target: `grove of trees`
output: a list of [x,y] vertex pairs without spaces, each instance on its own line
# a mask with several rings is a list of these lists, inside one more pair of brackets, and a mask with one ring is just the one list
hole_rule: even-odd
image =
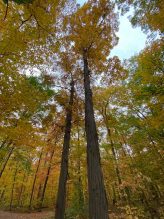
[[[0,0],[0,209],[10,211],[30,212],[54,209],[54,219],[109,219],[115,218],[140,219],[159,219],[164,217],[163,200],[164,169],[163,142],[164,133],[163,112],[164,90],[163,84],[164,62],[164,43],[163,39],[164,27],[164,0],[158,0],[89,0],[81,6],[76,0]],[[119,14],[126,14],[129,10],[133,10],[130,20],[134,27],[139,26],[148,36],[147,46],[138,54],[127,60],[121,61],[118,56],[111,57],[110,52],[118,42],[117,32],[119,28]]]

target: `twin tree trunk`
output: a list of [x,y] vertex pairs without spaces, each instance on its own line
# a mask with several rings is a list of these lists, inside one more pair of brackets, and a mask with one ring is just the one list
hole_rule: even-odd
[[66,200],[66,186],[68,174],[68,162],[70,143],[71,132],[72,122],[72,111],[74,96],[74,83],[72,80],[71,84],[70,97],[69,103],[67,109],[65,125],[65,130],[63,147],[61,164],[61,168],[59,180],[58,192],[57,196],[56,207],[55,219],[64,219],[65,210]]
[[106,197],[106,193],[104,183],[103,176],[101,168],[100,159],[100,153],[99,148],[98,137],[94,115],[92,96],[92,92],[90,86],[90,70],[89,70],[87,57],[84,55],[83,59],[84,63],[84,78],[85,100],[85,126],[87,142],[87,157],[88,179],[89,201],[89,218],[92,219],[107,219],[109,218],[108,213],[108,202]]
[[[84,57],[84,78],[85,100],[85,126],[87,142],[87,155],[88,177],[89,203],[89,219],[109,219],[108,212],[108,204],[104,184],[100,161],[100,156],[98,138],[95,121],[94,116],[92,96],[92,92],[90,86],[90,72],[88,66],[88,62],[86,57]],[[70,144],[70,138],[72,122],[72,111],[74,92],[74,84],[72,80],[71,87],[69,105],[68,104],[66,119],[66,123],[64,139],[60,173],[58,191],[56,205],[56,210],[55,219],[64,219],[66,200],[66,185],[68,174],[68,160]]]

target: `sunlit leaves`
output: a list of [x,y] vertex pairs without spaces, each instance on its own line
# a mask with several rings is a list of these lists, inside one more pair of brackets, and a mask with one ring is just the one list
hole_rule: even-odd
[[66,39],[72,42],[73,48],[76,53],[82,57],[84,52],[87,52],[87,57],[91,60],[92,66],[101,65],[106,59],[107,55],[109,55],[110,50],[117,42],[117,37],[115,36],[115,32],[117,29],[117,25],[116,16],[113,12],[114,5],[108,1],[103,0],[98,2],[92,1],[87,2],[84,6],[78,9],[76,13],[69,17],[66,16],[69,35]]

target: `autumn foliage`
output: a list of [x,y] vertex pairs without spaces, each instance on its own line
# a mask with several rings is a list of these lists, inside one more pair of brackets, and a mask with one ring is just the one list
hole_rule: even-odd
[[[0,8],[0,208],[4,210],[31,211],[47,209],[55,209],[56,219],[70,218],[91,219],[125,218],[160,218],[164,217],[163,206],[163,166],[164,162],[163,151],[163,103],[164,99],[163,80],[164,64],[163,21],[163,1],[142,1],[136,0],[132,1],[120,0],[113,1],[105,0],[88,0],[82,7],[73,0],[39,0],[27,1],[0,1]],[[118,15],[115,10],[116,4],[119,12],[125,13],[133,6],[134,13],[130,20],[134,26],[141,26],[143,30],[149,32],[149,43],[139,54],[121,62],[118,56],[111,57],[110,52],[119,40],[116,34],[118,30]],[[151,37],[157,34],[157,38]]]

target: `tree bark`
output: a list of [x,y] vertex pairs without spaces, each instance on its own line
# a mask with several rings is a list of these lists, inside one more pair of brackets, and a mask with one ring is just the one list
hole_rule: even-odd
[[2,175],[9,160],[13,152],[14,149],[14,145],[10,150],[10,151],[4,163],[0,172],[0,179]]
[[46,176],[45,181],[43,186],[43,190],[41,195],[40,204],[40,210],[42,208],[45,195],[45,193],[48,181],[50,173],[52,163],[52,159],[55,151],[55,147],[54,147],[51,153],[50,159],[48,167]]
[[103,177],[100,161],[100,155],[98,139],[98,135],[97,133],[93,107],[92,92],[90,86],[90,71],[88,66],[88,62],[87,57],[85,52],[84,54],[83,60],[84,62],[84,79],[85,101],[85,126],[87,142],[87,159],[88,179],[89,201],[89,218],[92,219],[107,219],[109,218],[108,213],[108,203],[107,199],[106,194]]
[[65,125],[66,123],[65,130],[63,147],[61,164],[61,168],[59,180],[58,191],[56,204],[56,208],[55,219],[64,219],[65,210],[66,200],[66,186],[68,174],[68,162],[70,143],[71,132],[72,122],[72,111],[74,96],[74,83],[72,80],[71,84],[70,97],[69,103],[67,109],[66,118]]
[[18,205],[20,208],[21,204],[22,196],[24,189],[25,186],[24,185],[26,177],[26,172],[24,172],[23,178],[20,191],[18,201]]
[[[105,116],[104,120],[107,130],[109,139],[110,139],[111,146],[113,158],[114,158],[115,168],[116,173],[119,185],[119,187],[122,183],[122,182],[121,176],[118,164],[115,150],[114,145],[111,134],[111,131],[109,127],[108,126],[106,118],[107,118],[105,114]],[[128,205],[131,207],[130,191],[128,187],[126,186],[125,185],[124,191],[120,191],[124,199],[126,200]],[[120,190],[120,188],[118,189]]]
[[31,192],[29,204],[29,209],[31,209],[33,196],[34,194],[34,190],[36,181],[39,168],[40,164],[43,151],[43,147],[42,150],[40,154],[38,163],[34,178],[34,179]]
[[18,170],[18,165],[17,163],[16,168],[14,174],[14,176],[12,188],[11,194],[10,205],[10,210],[11,212],[13,201],[14,189],[15,185],[16,177]]
[[[38,190],[37,199],[40,200],[41,200],[42,194],[42,187],[43,183],[41,182],[40,182]],[[47,159],[46,161],[48,154],[48,152],[46,152],[45,159],[43,166],[45,167],[47,162]]]
[[78,152],[77,157],[78,155],[77,160],[77,175],[78,177],[76,187],[77,185],[78,199],[78,207],[79,215],[78,213],[79,218],[83,218],[85,217],[84,212],[84,200],[83,187],[81,173],[81,153],[79,153],[80,149],[80,137],[79,122],[79,118],[78,116],[77,127],[77,137],[78,135],[77,139],[78,141],[77,148]]

